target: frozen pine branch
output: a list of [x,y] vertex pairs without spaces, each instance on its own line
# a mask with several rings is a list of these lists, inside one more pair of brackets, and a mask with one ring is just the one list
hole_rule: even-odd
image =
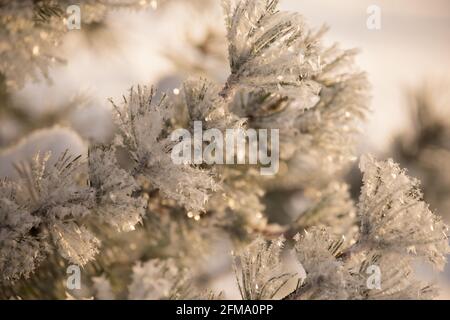
[[[143,263],[139,262],[134,265],[132,269],[131,281],[128,286],[128,299],[133,300],[155,300],[208,299],[219,298],[221,295],[216,295],[210,292],[198,292],[192,285],[193,280],[189,278],[189,274],[187,270],[176,265],[175,261],[171,259],[162,260],[158,259],[153,259]],[[95,298],[102,299],[114,299],[115,295],[110,282],[106,276],[102,276],[94,278]]]
[[[359,233],[355,234],[353,240],[349,241],[333,232],[331,228],[319,227],[311,227],[295,237],[295,247],[296,257],[304,269],[305,277],[299,279],[297,287],[284,299],[428,299],[436,295],[436,288],[432,285],[423,283],[415,277],[413,265],[415,261],[429,262],[441,269],[446,261],[445,255],[449,253],[447,234],[447,228],[428,208],[422,200],[417,181],[407,176],[392,160],[384,161],[377,161],[370,156],[363,156],[360,163],[364,182],[358,207],[360,226]],[[270,284],[275,277],[266,276],[281,266],[284,262],[279,259],[280,250],[274,250],[273,244],[268,248],[263,240],[258,240],[252,244],[242,256],[242,279],[238,279],[243,297],[259,298],[254,294],[255,290],[262,287],[261,283]],[[380,271],[380,282],[370,285],[367,272],[375,269]]]
[[[428,208],[422,200],[417,181],[409,177],[392,160],[384,161],[377,161],[370,156],[362,156],[360,166],[364,175],[358,211],[360,219],[360,231],[352,245],[345,245],[343,240],[330,234],[330,230],[320,229],[313,229],[301,236],[297,237],[296,249],[299,260],[305,268],[306,274],[305,282],[291,294],[288,298],[342,298],[349,299],[428,298],[436,293],[431,286],[420,283],[413,275],[413,261],[418,260],[431,263],[441,270],[446,262],[446,256],[449,252],[447,228]],[[367,288],[367,268],[373,265],[380,268],[382,277],[381,288]]]
[[206,171],[188,164],[179,165],[174,163],[171,157],[171,151],[174,144],[169,135],[171,131],[170,120],[175,112],[173,106],[164,95],[158,103],[153,101],[154,96],[153,89],[139,87],[137,90],[131,89],[129,97],[125,98],[121,107],[115,106],[117,113],[116,121],[119,131],[114,142],[115,147],[124,149],[134,165],[130,173],[133,178],[142,178],[150,184],[151,188],[158,189],[163,196],[175,200],[180,205],[197,212],[203,211],[211,191],[215,190],[218,186],[213,177],[211,172]]
[[[31,164],[17,165],[19,180],[0,180],[0,246],[1,296],[28,297],[49,294],[60,298],[64,272],[54,272],[68,263],[84,266],[86,292],[97,298],[174,299],[216,297],[197,293],[195,280],[203,259],[210,259],[214,240],[225,238],[241,248],[250,242],[233,260],[238,286],[243,299],[273,299],[285,294],[289,280],[297,278],[297,285],[285,299],[368,299],[429,298],[435,294],[434,288],[418,281],[414,275],[414,261],[427,262],[442,270],[448,253],[447,227],[429,209],[422,197],[418,182],[392,161],[379,161],[364,155],[359,163],[364,176],[359,203],[355,206],[344,183],[339,180],[339,171],[355,158],[355,137],[368,109],[367,78],[354,64],[355,51],[322,45],[323,29],[311,31],[298,13],[277,11],[278,0],[224,0],[230,73],[224,85],[205,79],[188,79],[173,97],[162,93],[159,99],[152,88],[141,86],[131,89],[121,103],[112,102],[116,128],[113,140],[101,145],[90,145],[87,157],[72,157],[66,152],[55,161],[39,153]],[[258,165],[211,164],[203,159],[197,163],[174,163],[171,154],[177,141],[172,141],[171,132],[182,127],[189,134],[193,133],[195,120],[203,123],[203,130],[214,129],[223,134],[229,129],[280,129],[280,173],[271,177],[261,177]],[[62,17],[55,1],[41,1],[38,8],[24,10],[18,18],[13,17],[19,5],[0,2],[2,33],[8,44],[18,42],[19,59],[0,67],[9,86],[21,87],[26,80],[48,70],[48,61],[54,60],[51,52],[62,31],[52,24]],[[273,223],[267,215],[265,194],[274,190],[296,190],[299,200],[308,204],[294,208],[295,216],[290,223]],[[84,2],[88,21],[99,21],[109,7],[134,5],[134,1]],[[284,245],[294,247],[296,260],[301,263],[305,276],[288,273]],[[367,286],[367,269],[374,266],[381,270],[382,286],[374,288]],[[38,15],[40,30],[33,21],[23,25],[18,34],[15,28],[32,15]],[[18,53],[9,47],[0,53],[6,62]],[[46,286],[53,281],[57,283],[50,289]],[[31,36],[35,43],[21,38]],[[79,298],[70,291],[69,297]]]
[[350,196],[347,185],[342,183],[332,182],[323,189],[318,189],[312,188],[305,191],[305,199],[311,201],[305,210],[301,212],[295,220],[289,227],[290,234],[314,227],[325,227],[332,228],[338,234],[344,235],[347,239],[351,239],[357,231],[357,226],[356,207]]
[[1,263],[2,282],[15,280],[22,276],[28,276],[52,248],[56,248],[60,254],[72,262],[81,265],[92,259],[97,251],[98,241],[89,231],[79,224],[84,217],[89,215],[94,199],[92,190],[79,181],[79,175],[81,166],[79,157],[73,158],[65,153],[52,165],[48,165],[49,154],[44,155],[38,154],[30,164],[24,164],[17,167],[21,178],[18,182],[3,180],[1,198],[2,203],[1,222],[1,237],[2,243],[0,259]]
[[446,255],[449,249],[447,238],[447,226],[434,214],[430,210],[427,204],[422,200],[423,196],[419,188],[419,182],[415,179],[409,177],[391,160],[379,162],[368,156],[363,156],[360,164],[361,170],[364,174],[359,209],[361,224],[361,235],[358,246],[368,246],[381,251],[392,251],[405,255],[407,254],[427,260],[439,269],[443,269],[446,262]]
[[306,275],[305,281],[302,286],[297,288],[293,295],[296,299],[348,299],[347,286],[347,274],[342,262],[335,258],[342,249],[344,238],[333,237],[324,228],[312,228],[301,236],[296,237],[297,242],[295,248],[297,256],[305,271]]

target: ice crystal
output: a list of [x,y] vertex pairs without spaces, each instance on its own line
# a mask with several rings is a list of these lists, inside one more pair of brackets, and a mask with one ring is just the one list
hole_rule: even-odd
[[51,227],[52,238],[53,238],[61,255],[72,263],[83,266],[89,261],[94,259],[94,255],[98,253],[99,240],[93,236],[85,227],[79,227],[75,222],[55,222]]
[[363,156],[360,163],[360,170],[364,173],[363,180],[364,185],[361,191],[361,196],[359,204],[359,213],[361,221],[361,243],[367,243],[374,248],[384,251],[394,251],[403,254],[410,254],[427,260],[439,269],[443,269],[446,262],[445,256],[449,249],[447,238],[447,226],[435,215],[431,212],[428,206],[422,199],[422,194],[419,188],[419,183],[416,179],[408,177],[405,172],[391,160],[380,162],[375,160],[370,156]]
[[136,264],[133,268],[133,275],[132,282],[129,287],[129,299],[154,300],[177,299],[191,299],[195,297],[195,293],[191,290],[186,274],[176,266],[174,260],[159,260],[155,259],[142,263]]
[[[413,262],[417,260],[431,263],[439,269],[444,267],[449,249],[447,237],[447,227],[433,214],[422,200],[417,180],[411,178],[392,161],[377,161],[372,157],[367,155],[362,157],[360,164],[364,182],[358,207],[360,222],[360,230],[355,243],[348,245],[328,230],[314,228],[308,231],[302,236],[297,236],[296,253],[306,272],[306,280],[288,298],[302,299],[306,298],[331,299],[335,298],[356,299],[425,299],[435,296],[434,288],[415,279],[414,274]],[[381,277],[379,287],[369,287],[367,283],[368,271],[370,266],[378,268]]]
[[[145,213],[143,199],[132,196],[138,187],[134,180],[119,168],[112,155],[96,147],[90,154],[90,172],[86,172],[84,162],[80,157],[69,156],[67,151],[51,164],[50,154],[37,154],[31,163],[24,163],[17,166],[20,177],[19,181],[1,180],[0,208],[1,236],[2,244],[0,257],[2,274],[2,281],[18,280],[22,276],[26,277],[54,250],[70,262],[82,266],[93,259],[99,250],[100,241],[87,227],[96,221],[107,223],[121,231],[131,231]],[[89,176],[90,186],[86,182],[85,176]]]
[[442,216],[447,223],[450,217],[450,199],[449,195],[450,185],[450,124],[448,110],[449,93],[448,88],[448,80],[443,82],[437,81],[425,82],[407,92],[407,106],[409,114],[409,121],[413,128],[407,128],[398,134],[391,146],[391,155],[403,166],[420,179],[425,199],[432,208],[436,208],[437,214]]
[[225,1],[230,49],[229,57],[232,73],[221,95],[232,97],[236,93],[236,97],[230,109],[240,116],[248,119],[248,126],[254,128],[275,128],[280,130],[280,155],[287,168],[278,175],[278,182],[285,186],[297,186],[323,179],[336,172],[354,158],[355,135],[358,131],[359,122],[364,119],[368,108],[368,84],[366,75],[358,70],[354,63],[355,50],[342,50],[336,45],[329,47],[324,46],[321,39],[326,29],[315,31],[310,30],[298,14],[275,10],[278,1]]
[[[360,163],[364,183],[358,205],[354,206],[345,184],[329,178],[354,159],[355,133],[367,110],[367,78],[354,65],[355,51],[323,46],[321,39],[325,30],[311,31],[299,14],[277,10],[278,0],[224,0],[230,73],[224,86],[205,79],[189,79],[169,97],[163,94],[157,99],[154,90],[146,87],[132,88],[119,106],[114,103],[116,130],[113,140],[102,145],[89,145],[88,162],[64,153],[56,162],[39,153],[31,164],[18,165],[19,180],[0,180],[0,261],[1,283],[13,284],[16,280],[27,277],[41,264],[38,280],[60,280],[64,275],[51,271],[67,262],[84,266],[92,294],[98,298],[161,299],[206,298],[194,289],[195,283],[185,267],[195,268],[208,252],[213,238],[227,233],[235,244],[242,245],[245,240],[256,239],[232,260],[242,299],[277,299],[295,275],[286,272],[282,251],[287,236],[289,246],[293,232],[301,232],[295,238],[295,255],[306,273],[286,299],[370,299],[429,298],[435,294],[434,288],[415,279],[413,263],[427,261],[439,269],[444,268],[449,251],[446,226],[431,212],[422,198],[418,182],[392,161],[378,161],[370,156],[363,156]],[[53,1],[25,1],[31,7],[20,11],[22,4],[0,1],[1,18],[0,72],[5,75],[8,87],[21,87],[25,81],[48,72],[49,63],[56,59],[53,50],[65,32],[59,24],[65,13],[60,10],[66,3]],[[192,134],[195,121],[202,121],[204,130],[213,128],[223,133],[228,129],[280,129],[280,172],[273,177],[263,178],[258,174],[257,165],[223,165],[200,163],[175,164],[170,155],[177,141],[171,139],[172,130],[182,127]],[[265,213],[264,194],[275,190],[294,190],[307,205],[296,207],[292,224],[276,225]],[[85,23],[100,21],[110,7],[142,5],[145,1],[87,1],[81,3]],[[29,294],[31,283],[16,290],[2,289],[1,294],[17,297],[44,292],[43,285]],[[368,286],[368,269],[374,267],[381,271],[380,286]],[[131,281],[115,281],[130,271]],[[124,237],[114,232],[135,230]],[[98,255],[100,243],[106,244],[105,251]]]
[[50,154],[43,155],[37,154],[32,163],[18,166],[18,170],[21,178],[17,182],[3,181],[1,191],[1,217],[2,225],[1,232],[2,236],[1,259],[2,280],[14,280],[23,275],[27,276],[43,258],[52,245],[56,246],[60,254],[74,263],[82,265],[92,259],[97,249],[98,242],[90,232],[77,224],[88,214],[94,200],[93,193],[85,184],[79,183],[80,165],[79,157],[70,157],[65,153],[52,165],[48,165]]
[[243,299],[248,300],[255,300],[272,299],[287,282],[292,276],[291,274],[282,272],[280,255],[285,240],[281,238],[268,243],[263,239],[259,238],[253,242],[238,256],[241,267],[240,272],[238,270],[235,259],[233,263],[237,279],[240,292]]
[[189,120],[192,126],[193,121],[202,121],[205,130],[209,128],[213,128],[218,129],[224,132],[226,129],[239,128],[243,126],[245,119],[241,119],[236,115],[230,112],[227,105],[219,95],[220,86],[210,81],[201,79],[191,79],[185,82],[183,91],[184,93],[186,106],[189,114]]
[[240,87],[262,90],[270,92],[276,92],[296,98],[304,109],[313,107],[318,98],[320,86],[315,82],[307,78],[318,72],[317,62],[320,60],[315,46],[307,47],[305,40],[307,34],[303,25],[303,20],[298,13],[282,12],[276,10],[278,1],[268,0],[264,1],[224,1],[229,47],[229,56],[231,71],[231,75],[227,83],[229,89],[238,83]]

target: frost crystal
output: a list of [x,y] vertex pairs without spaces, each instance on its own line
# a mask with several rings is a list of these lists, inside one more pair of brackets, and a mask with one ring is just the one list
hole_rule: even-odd
[[94,288],[95,290],[95,296],[97,299],[104,300],[110,300],[114,299],[114,296],[111,284],[107,278],[103,275],[101,276],[92,278]]
[[356,68],[354,62],[355,50],[342,50],[336,45],[329,47],[322,46],[321,39],[326,30],[313,31],[308,28],[298,14],[276,10],[277,0],[256,1],[231,1],[224,1],[229,41],[229,56],[232,73],[221,94],[228,97],[236,96],[230,109],[240,116],[248,119],[248,126],[254,128],[280,128],[281,157],[287,169],[281,172],[275,184],[271,180],[271,186],[302,186],[308,183],[326,180],[354,158],[355,135],[358,131],[359,122],[364,119],[368,108],[368,84],[366,76]]
[[[303,25],[303,20],[298,13],[280,12],[276,10],[278,0],[267,0],[265,1],[224,1],[229,45],[229,56],[231,71],[231,75],[227,83],[227,89],[231,88],[237,83],[242,87],[280,93],[285,95],[294,97],[302,102],[302,108],[306,109],[314,106],[317,101],[320,87],[316,82],[307,79],[318,71],[317,63],[319,59],[315,46],[307,47],[305,40],[307,34]],[[223,94],[227,94],[226,89]]]
[[447,235],[447,227],[441,220],[429,210],[428,206],[422,199],[422,194],[419,188],[419,182],[415,179],[411,178],[391,160],[380,162],[376,161],[370,156],[363,156],[360,163],[361,170],[364,174],[363,180],[364,184],[361,193],[359,208],[359,213],[361,221],[361,237],[360,242],[368,244],[375,249],[398,252],[402,254],[409,254],[416,257],[424,258],[441,270],[442,270],[446,262],[446,255],[449,250]]
[[146,300],[186,299],[191,299],[195,298],[195,293],[191,289],[185,273],[176,266],[174,260],[159,260],[155,259],[142,263],[136,264],[133,268],[133,275],[132,282],[129,287],[129,299],[133,300],[137,299]]
[[56,244],[61,255],[72,263],[83,266],[89,261],[93,259],[98,250],[99,241],[84,227],[80,227],[76,224],[72,222],[56,222],[51,229],[52,237]]
[[203,211],[211,191],[215,190],[217,186],[210,172],[188,165],[176,165],[171,158],[171,149],[174,143],[170,139],[170,120],[174,114],[173,105],[169,104],[164,96],[158,103],[154,104],[152,100],[154,96],[153,90],[138,87],[137,91],[132,89],[128,99],[124,99],[124,103],[122,108],[115,106],[117,111],[117,121],[119,132],[115,140],[116,146],[125,149],[134,164],[132,172],[133,177],[143,177],[153,188],[158,189],[163,196],[175,200],[180,206],[184,206],[187,210]]
[[48,165],[50,154],[44,156],[37,154],[32,163],[19,166],[17,168],[21,178],[18,182],[2,181],[1,196],[1,210],[0,214],[2,247],[0,252],[2,280],[14,280],[23,275],[27,276],[45,256],[46,252],[54,245],[62,256],[68,259],[73,263],[83,265],[88,261],[92,259],[97,250],[98,240],[86,229],[76,224],[89,214],[94,199],[93,192],[88,187],[79,182],[80,166],[79,157],[73,158],[64,153],[54,165]]
[[145,213],[145,202],[142,198],[133,196],[133,192],[139,191],[139,185],[127,172],[119,167],[115,155],[114,149],[110,150],[100,146],[90,150],[89,157],[90,179],[91,186],[96,190],[97,207],[94,209],[96,213],[96,217],[102,221],[111,225],[121,231],[127,231],[134,230],[136,224],[141,222],[142,217]]
[[[447,228],[428,208],[422,200],[417,181],[409,177],[391,160],[380,162],[369,156],[363,156],[360,163],[364,183],[358,207],[360,219],[360,231],[356,238],[356,242],[350,245],[345,245],[344,241],[332,235],[329,230],[313,228],[301,236],[297,236],[296,253],[306,272],[306,278],[303,284],[287,297],[295,299],[409,299],[428,299],[437,293],[433,287],[417,281],[413,275],[413,262],[418,259],[429,262],[441,270],[446,262],[446,254],[450,253],[447,237]],[[368,285],[368,274],[373,267],[380,271],[379,287]]]
[[239,272],[236,265],[236,261],[232,261],[235,271],[239,288],[242,298],[246,300],[257,300],[272,299],[287,282],[292,276],[290,273],[282,273],[280,255],[284,243],[284,239],[280,238],[269,243],[260,238],[252,243],[238,256],[241,267],[241,271]]
[[[303,288],[299,289],[307,292],[301,295],[301,299],[344,299],[349,298],[346,289],[346,275],[343,264],[335,258],[340,251],[344,240],[341,238],[333,239],[325,229],[319,228],[312,228],[301,236],[296,237],[297,242],[295,248],[299,262],[300,262],[305,270],[307,278]],[[308,288],[308,290],[303,289]]]
[[335,233],[344,235],[348,238],[352,238],[357,230],[356,223],[356,208],[351,198],[346,184],[336,182],[332,182],[322,190],[314,189],[316,188],[307,189],[304,196],[311,201],[307,209],[303,211],[293,224],[292,228],[300,227],[307,229],[311,227],[318,226],[333,228]]

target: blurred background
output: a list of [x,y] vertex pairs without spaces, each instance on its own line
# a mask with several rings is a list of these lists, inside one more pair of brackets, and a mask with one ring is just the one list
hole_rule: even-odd
[[[41,150],[51,150],[58,153],[68,148],[74,153],[86,152],[86,141],[105,141],[110,138],[113,130],[108,97],[118,101],[133,85],[154,85],[162,91],[175,92],[187,75],[203,75],[218,81],[224,81],[228,70],[223,21],[218,0],[153,1],[146,10],[120,10],[109,12],[102,20],[82,25],[80,30],[71,30],[65,34],[56,54],[64,58],[66,63],[56,64],[50,68],[48,80],[29,82],[17,90],[8,90],[5,80],[0,82],[0,177],[15,175],[12,164]],[[422,182],[425,197],[432,209],[450,223],[450,4],[449,0],[386,0],[380,1],[356,0],[281,0],[281,8],[301,12],[311,27],[317,28],[324,24],[331,27],[325,38],[329,44],[339,42],[343,48],[361,48],[358,63],[367,73],[372,85],[372,112],[365,125],[359,141],[359,153],[370,152],[381,158],[392,157]],[[443,275],[435,275],[431,270],[422,270],[423,277],[431,277],[443,287],[442,298],[450,298],[450,266]],[[366,24],[370,14],[366,11],[370,5],[377,5],[381,10],[381,29],[371,31]],[[360,186],[357,167],[350,169],[347,178],[356,197]],[[226,275],[214,285],[222,289],[233,280],[232,275]],[[235,288],[230,288],[227,297],[233,297],[236,293]],[[5,44],[0,41],[0,54]]]

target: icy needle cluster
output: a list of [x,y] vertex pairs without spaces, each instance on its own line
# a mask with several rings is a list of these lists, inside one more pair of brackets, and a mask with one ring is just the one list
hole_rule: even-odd
[[220,86],[210,81],[191,79],[184,84],[177,102],[179,108],[187,113],[187,117],[177,116],[180,126],[193,129],[193,121],[203,121],[204,129],[215,128],[222,131],[233,128],[254,129],[280,129],[281,171],[274,177],[262,180],[254,166],[214,166],[221,183],[221,197],[213,194],[208,202],[207,211],[234,212],[244,219],[253,231],[265,229],[264,208],[261,198],[267,190],[279,187],[287,188],[324,181],[354,158],[354,138],[358,128],[358,122],[363,119],[367,108],[367,79],[353,64],[354,50],[344,51],[334,46],[327,48],[320,43],[324,30],[312,31],[305,25],[301,16],[295,13],[283,12],[276,9],[278,1],[222,1],[225,10],[230,66],[230,74],[224,86]]
[[322,179],[336,172],[354,158],[354,139],[357,132],[359,122],[363,119],[368,108],[367,81],[366,76],[356,68],[354,62],[355,50],[342,50],[336,45],[327,48],[320,42],[326,28],[315,31],[308,28],[299,14],[276,10],[278,0],[268,1],[224,1],[228,34],[231,74],[221,94],[226,97],[236,95],[235,102],[231,108],[234,112],[247,119],[250,127],[257,128],[279,128],[282,142],[281,155],[285,169],[277,178],[283,186],[296,186]]
[[[447,234],[447,226],[429,210],[428,205],[424,203],[416,180],[409,177],[392,160],[377,161],[370,156],[363,156],[360,163],[364,184],[358,206],[360,229],[354,244],[345,246],[340,238],[331,234],[325,229],[313,229],[302,236],[298,236],[296,247],[297,255],[307,274],[304,284],[292,295],[296,298],[340,298],[351,299],[428,298],[434,294],[432,288],[417,281],[413,275],[413,261],[427,262],[442,271],[449,249]],[[367,279],[367,270],[371,265],[380,268],[382,280],[380,288],[368,288],[366,283]],[[339,283],[335,282],[340,278]]]
[[379,163],[367,155],[361,159],[360,166],[361,170],[364,174],[359,207],[359,211],[361,223],[361,243],[368,243],[380,250],[398,252],[402,254],[409,254],[426,259],[440,269],[444,267],[446,260],[445,254],[448,250],[447,235],[447,228],[440,218],[433,214],[426,203],[422,200],[423,196],[419,188],[419,182],[415,179],[409,177],[391,160]]
[[164,95],[159,102],[153,102],[154,94],[152,89],[138,87],[137,91],[132,89],[128,99],[124,99],[123,107],[116,106],[117,115],[118,133],[114,141],[114,148],[122,148],[131,160],[132,166],[130,173],[132,177],[142,179],[149,184],[149,188],[158,190],[164,197],[175,200],[180,205],[189,210],[204,211],[204,207],[208,199],[208,193],[218,188],[210,172],[206,171],[188,164],[175,164],[171,157],[171,153],[174,143],[170,137],[171,129],[170,122],[175,111],[172,104],[168,103]]
[[[362,171],[364,184],[358,206],[359,222],[359,231],[352,241],[346,241],[345,237],[334,232],[332,227],[311,227],[295,236],[294,253],[304,272],[304,276],[299,278],[296,288],[283,299],[320,299],[429,299],[436,295],[436,287],[417,280],[414,274],[414,263],[419,261],[429,263],[441,271],[446,261],[446,256],[450,251],[447,234],[447,228],[438,217],[431,213],[422,199],[416,180],[409,177],[392,160],[384,161],[377,161],[370,156],[363,156],[360,165]],[[255,288],[267,288],[274,281],[283,287],[286,283],[280,281],[287,275],[281,266],[285,262],[279,259],[280,250],[274,250],[275,240],[269,248],[263,240],[255,240],[241,256],[242,264],[242,281],[238,276],[243,299],[265,298],[261,296],[254,296]],[[374,282],[371,277],[376,271],[379,282]]]
[[[200,293],[192,286],[192,279],[188,279],[188,273],[185,269],[178,267],[173,259],[167,259],[163,260],[157,259],[153,259],[143,263],[139,262],[134,265],[132,269],[131,281],[128,286],[127,291],[127,299],[134,300],[158,300],[203,299],[220,298],[210,293]],[[108,278],[104,276],[94,278],[94,297],[97,299],[115,299],[115,294]]]
[[[279,296],[294,275],[286,271],[282,252],[284,244],[292,245],[305,274],[285,299],[340,299],[425,298],[433,295],[434,289],[415,280],[412,267],[414,260],[426,261],[442,270],[449,251],[446,226],[431,212],[423,200],[417,181],[410,177],[391,160],[380,162],[369,156],[363,156],[360,163],[364,184],[357,207],[350,197],[347,185],[335,179],[337,172],[355,158],[354,145],[359,121],[364,119],[368,106],[366,76],[356,68],[353,60],[356,51],[323,46],[321,39],[325,29],[313,31],[308,28],[299,14],[277,10],[278,0],[224,0],[230,72],[224,85],[204,79],[189,79],[171,95],[160,94],[147,87],[132,88],[121,103],[112,102],[116,127],[113,139],[106,144],[89,146],[87,161],[64,154],[56,161],[38,155],[32,164],[18,167],[20,181],[2,180],[0,187],[0,270],[2,282],[10,284],[19,278],[28,277],[46,257],[61,257],[75,264],[84,265],[96,297],[125,297],[135,299],[197,298],[182,266],[197,267],[200,259],[207,255],[212,236],[229,235],[234,244],[257,238],[234,262],[241,297],[245,299],[271,299]],[[182,127],[188,134],[193,134],[196,121],[201,121],[203,130],[214,129],[223,134],[229,129],[280,129],[280,171],[272,177],[261,177],[258,165],[223,165],[207,163],[175,163],[171,156],[177,141],[172,141],[171,132]],[[15,69],[31,56],[32,65],[40,57],[48,57],[45,40],[54,36],[53,32],[44,35],[33,21],[19,33],[26,38],[14,40],[25,46],[14,64],[7,63],[0,70],[17,87],[26,79],[24,70]],[[308,205],[298,210],[291,224],[281,225],[269,222],[264,195],[270,191],[300,190]],[[2,18],[7,46],[11,44],[21,20],[11,17],[14,5],[1,2]],[[57,2],[42,1],[37,11],[24,11],[26,21],[34,14],[40,16],[44,26],[53,27],[53,19],[59,20],[58,10],[44,7]],[[381,288],[367,287],[367,269],[377,266],[382,272]],[[86,1],[81,4],[99,14],[110,5],[131,5],[135,2],[102,2]],[[0,47],[0,55],[13,59],[10,49]],[[116,231],[131,231],[122,238]],[[40,69],[46,71],[46,64],[39,62]],[[29,32],[40,33],[27,39]],[[206,141],[195,141],[191,147]],[[122,280],[129,275],[131,283]],[[100,242],[106,246],[100,251]]]
[[[25,163],[17,167],[20,177],[18,181],[2,179],[0,193],[0,238],[1,242],[0,259],[1,281],[7,283],[29,275],[47,256],[55,252],[72,263],[82,266],[94,259],[101,241],[86,227],[95,221],[103,221],[122,231],[133,229],[135,224],[141,221],[141,216],[144,212],[144,203],[139,199],[131,198],[132,194],[137,188],[133,181],[127,178],[121,170],[114,165],[115,161],[107,162],[109,155],[103,155],[96,150],[91,153],[90,161],[104,160],[103,171],[98,168],[87,175],[85,164],[80,157],[72,157],[65,153],[56,161],[50,162],[50,154],[38,154],[30,164]],[[114,201],[120,201],[116,206]]]
[[[269,243],[263,239],[259,238],[254,241],[240,254],[238,259],[234,260],[234,267],[241,296],[244,300],[255,300],[272,299],[293,275],[281,272],[281,253],[284,244],[284,240],[281,236],[280,238]],[[240,261],[240,269],[239,271],[236,262]]]
[[38,155],[30,166],[25,165],[20,168],[21,179],[17,182],[2,180],[1,185],[1,229],[0,268],[2,276],[2,282],[14,280],[22,276],[28,276],[51,248],[56,247],[60,254],[74,263],[82,265],[91,260],[97,251],[98,241],[80,222],[87,215],[94,199],[94,193],[90,190],[77,183],[77,175],[80,165],[76,159],[64,155],[52,166],[47,166],[49,155],[42,156]]
[[421,83],[419,87],[407,92],[409,119],[413,128],[406,129],[398,135],[391,146],[391,154],[403,166],[420,179],[426,200],[448,223],[450,211],[450,123],[448,113],[448,107],[449,97],[448,80],[442,82],[434,81]]

